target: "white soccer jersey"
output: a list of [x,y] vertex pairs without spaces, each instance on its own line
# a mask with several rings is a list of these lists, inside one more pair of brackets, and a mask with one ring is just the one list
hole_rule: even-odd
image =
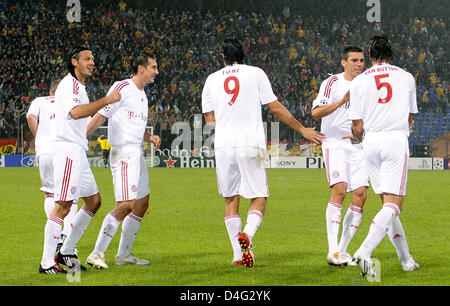
[[77,144],[83,147],[86,152],[88,149],[88,141],[86,137],[88,118],[74,119],[70,116],[70,111],[76,106],[89,103],[89,99],[84,85],[81,83],[69,73],[61,80],[55,93],[55,128],[52,137],[54,141],[63,141]]
[[115,82],[108,92],[108,96],[112,91],[116,90],[120,92],[122,97],[119,102],[106,106],[99,111],[100,114],[108,119],[108,142],[113,146],[132,144],[142,144],[148,117],[148,100],[144,90],[139,90],[131,79],[127,79],[119,82]]
[[36,155],[38,156],[42,154],[51,153],[52,151],[51,143],[52,127],[55,120],[55,116],[54,105],[55,100],[54,96],[48,96],[44,97],[39,97],[33,100],[27,113],[27,115],[32,115],[36,117],[39,123],[36,135],[35,140]]
[[250,147],[266,149],[266,141],[263,127],[261,106],[275,101],[277,98],[274,94],[267,76],[262,69],[252,66],[240,64],[235,64],[224,68],[208,76],[202,92],[202,112],[207,113],[213,111],[216,119],[215,136],[215,148],[238,147]]
[[[332,113],[326,116],[321,119],[321,131],[326,137],[326,139],[335,138],[341,139],[343,136],[351,134],[351,126],[352,122],[349,118],[349,101],[341,106]],[[344,78],[344,73],[333,75],[322,82],[318,95],[313,102],[312,108],[328,105],[338,101],[349,91],[351,82]]]
[[350,87],[350,118],[354,120],[362,119],[365,133],[385,131],[400,131],[409,137],[409,127],[408,118],[410,113],[417,113],[416,89],[414,77],[409,73],[398,67],[389,64],[383,63],[374,66],[368,69],[353,80]]

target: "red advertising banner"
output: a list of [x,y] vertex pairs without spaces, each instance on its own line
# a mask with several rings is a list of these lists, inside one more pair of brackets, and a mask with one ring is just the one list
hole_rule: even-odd
[[10,139],[0,139],[0,155],[10,155],[15,154],[17,141],[17,138],[12,138]]

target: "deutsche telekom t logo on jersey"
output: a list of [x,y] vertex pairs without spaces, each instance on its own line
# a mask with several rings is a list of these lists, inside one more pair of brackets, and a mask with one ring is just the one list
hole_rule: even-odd
[[138,118],[146,122],[147,122],[148,118],[148,116],[146,116],[146,115],[142,113],[138,114],[134,112],[130,111],[128,111],[128,117],[130,120],[134,118]]

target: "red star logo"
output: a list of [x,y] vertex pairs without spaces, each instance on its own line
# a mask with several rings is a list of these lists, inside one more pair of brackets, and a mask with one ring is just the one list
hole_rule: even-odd
[[166,164],[166,167],[169,167],[174,168],[174,164],[176,163],[176,160],[172,160],[172,159],[170,155],[168,160],[164,160]]

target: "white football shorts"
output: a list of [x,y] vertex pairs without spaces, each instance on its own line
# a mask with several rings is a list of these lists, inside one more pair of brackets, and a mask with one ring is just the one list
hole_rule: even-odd
[[347,184],[347,192],[350,192],[362,186],[369,186],[368,170],[365,162],[361,144],[352,144],[349,140],[331,138],[333,139],[328,139],[322,143],[322,150],[324,158],[327,178],[330,187],[337,183],[344,182]]
[[215,150],[217,180],[219,193],[224,197],[229,197],[239,195],[245,198],[250,199],[261,197],[268,197],[269,193],[267,177],[264,160],[264,150],[253,148],[221,148]]
[[143,156],[142,145],[125,145],[123,146],[113,146],[111,149],[110,162],[113,179],[115,198],[117,202],[127,201],[144,198],[146,196],[150,193],[148,170]]
[[370,181],[373,189],[376,194],[388,193],[402,196],[406,196],[407,175],[409,155],[409,148],[407,136],[403,132],[392,131],[388,132],[371,132],[366,134],[363,143],[363,149],[365,158],[367,163]]
[[94,195],[99,192],[95,179],[90,167],[85,151],[80,145],[67,142],[54,142],[53,160],[54,174],[54,197],[55,201],[69,201]]
[[41,154],[37,156],[37,159],[40,176],[42,187],[41,185],[40,191],[53,194],[54,174],[52,155],[51,153],[47,153],[45,154]]

